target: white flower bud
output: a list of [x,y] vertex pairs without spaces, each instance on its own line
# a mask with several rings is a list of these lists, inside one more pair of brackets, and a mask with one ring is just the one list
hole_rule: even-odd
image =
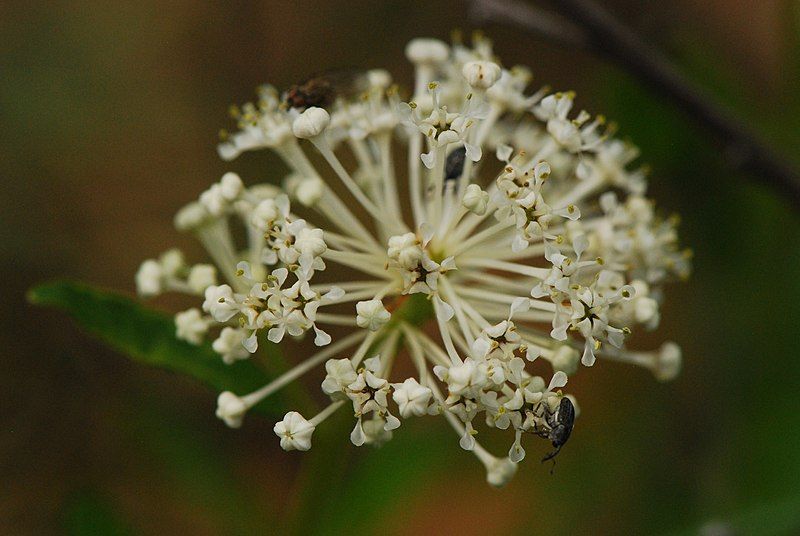
[[494,487],[502,487],[512,479],[519,466],[506,457],[493,460],[487,464],[487,482]]
[[392,437],[391,426],[387,429],[388,422],[381,418],[370,418],[372,419],[359,420],[357,425],[351,434],[351,442],[358,447],[364,444],[369,444],[377,446],[381,445],[389,441]]
[[372,331],[376,331],[388,322],[391,315],[385,308],[381,300],[375,299],[367,301],[361,301],[356,304],[357,315],[356,320],[358,326],[362,328],[366,328]]
[[198,227],[207,221],[210,215],[203,205],[197,202],[193,202],[185,206],[180,210],[179,210],[174,219],[174,226],[180,231],[189,231]]
[[305,206],[308,207],[315,205],[321,197],[323,192],[323,182],[317,178],[309,178],[299,182],[294,193],[295,196],[300,203]]
[[462,201],[464,207],[477,215],[481,215],[485,214],[489,200],[489,194],[481,189],[477,184],[470,184],[467,188]]
[[297,138],[306,139],[314,138],[319,135],[326,129],[329,124],[331,119],[329,113],[322,108],[314,107],[309,107],[294,120],[292,127],[292,131]]
[[404,419],[412,415],[421,416],[426,414],[428,410],[428,406],[433,392],[427,387],[422,385],[414,378],[408,378],[402,383],[398,383],[392,384],[394,391],[392,397],[398,406],[401,415]]
[[244,416],[248,408],[242,399],[231,392],[225,391],[218,396],[217,404],[216,416],[224,421],[226,425],[232,428],[239,428],[242,424]]
[[658,353],[653,372],[657,379],[664,382],[673,380],[680,373],[682,366],[682,352],[680,347],[673,342],[665,342],[661,347]]
[[292,411],[287,413],[281,422],[275,423],[274,430],[275,434],[280,438],[280,447],[287,451],[295,450],[304,451],[308,451],[311,447],[311,438],[315,429],[314,425],[303,417],[300,413]]
[[294,246],[301,255],[312,257],[317,257],[323,254],[327,250],[327,246],[323,238],[323,233],[322,229],[313,229],[305,227],[298,232]]
[[203,192],[199,197],[199,201],[210,214],[217,217],[222,216],[229,205],[228,200],[223,195],[221,186],[217,183],[212,185],[209,189]]
[[628,210],[635,219],[642,221],[650,221],[653,216],[653,206],[651,201],[641,196],[630,196],[626,202]]
[[325,366],[327,374],[322,384],[322,391],[329,395],[336,393],[344,392],[347,386],[355,382],[358,376],[349,359],[340,359],[336,360],[332,359],[326,362]]
[[658,323],[659,307],[658,303],[655,299],[644,296],[635,298],[634,302],[635,320],[639,323],[653,325]]
[[211,344],[214,351],[220,354],[224,363],[230,365],[239,360],[245,359],[249,357],[249,353],[243,345],[245,338],[245,333],[241,330],[230,327],[224,327],[220,333],[219,337]]
[[183,254],[180,250],[173,248],[163,253],[159,258],[159,262],[161,266],[164,277],[176,277],[180,270],[185,267],[185,259]]
[[580,352],[576,349],[566,345],[561,345],[555,350],[551,359],[551,365],[555,371],[561,371],[569,375],[573,374],[577,371],[581,356]]
[[220,193],[227,201],[232,201],[239,197],[244,188],[241,178],[235,173],[229,172],[224,174],[220,181]]
[[370,86],[382,89],[386,89],[391,85],[392,81],[391,76],[389,72],[383,69],[373,69],[367,72],[368,81]]
[[413,269],[418,266],[423,254],[422,248],[420,247],[419,240],[415,234],[410,232],[402,235],[391,236],[388,243],[388,256],[399,263],[403,267],[407,269]]
[[192,291],[202,295],[207,287],[217,284],[217,272],[215,266],[208,264],[197,264],[191,268],[187,280],[188,285]]
[[238,157],[241,151],[234,143],[221,143],[217,145],[217,151],[218,155],[222,160],[227,161],[231,161]]
[[462,74],[469,85],[474,88],[479,89],[487,89],[493,85],[501,77],[501,69],[496,63],[485,61],[473,61],[465,64],[462,69]]
[[449,49],[448,45],[441,41],[436,39],[424,38],[417,38],[409,42],[405,50],[406,57],[413,63],[418,64],[431,64],[443,62],[449,57]]
[[193,308],[185,311],[175,314],[176,336],[179,339],[184,340],[192,344],[198,345],[202,343],[204,337],[208,330],[209,324],[202,315],[200,309]]
[[251,224],[258,229],[262,231],[266,231],[271,228],[276,219],[280,216],[280,211],[274,199],[265,199],[258,204],[251,214]]
[[136,274],[136,285],[138,294],[143,297],[148,297],[158,295],[162,290],[162,279],[163,273],[160,263],[152,259],[143,262]]

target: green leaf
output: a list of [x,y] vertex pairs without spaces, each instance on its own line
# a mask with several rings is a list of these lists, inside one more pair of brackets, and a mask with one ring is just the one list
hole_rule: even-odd
[[[226,366],[208,344],[196,346],[176,338],[173,319],[170,315],[144,307],[136,301],[123,295],[99,289],[86,284],[69,281],[56,281],[37,286],[28,292],[28,300],[33,304],[55,308],[67,312],[85,330],[115,350],[142,364],[165,369],[193,377],[217,391],[227,390],[241,394],[255,390],[268,382],[271,378],[251,361],[243,361]],[[273,415],[282,414],[280,396],[274,395],[252,409]],[[283,362],[275,345],[266,343],[261,346],[272,362]]]

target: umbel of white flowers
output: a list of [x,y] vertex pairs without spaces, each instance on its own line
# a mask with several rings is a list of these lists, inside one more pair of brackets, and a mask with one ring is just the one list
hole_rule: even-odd
[[[176,249],[143,263],[135,279],[143,297],[174,290],[204,297],[203,305],[175,315],[177,337],[197,345],[209,338],[225,364],[248,358],[257,350],[261,334],[274,343],[311,333],[319,350],[256,392],[219,394],[217,415],[231,427],[239,427],[248,409],[304,374],[325,367],[320,387],[332,402],[311,419],[291,410],[274,428],[284,450],[309,450],[315,428],[342,406],[353,407],[354,425],[350,438],[355,445],[387,442],[405,418],[442,415],[455,430],[462,448],[473,452],[485,467],[491,485],[507,483],[525,455],[523,437],[547,435],[562,397],[567,378],[582,367],[592,367],[598,357],[648,367],[659,381],[674,378],[682,365],[680,347],[669,341],[653,352],[626,349],[625,338],[633,329],[657,329],[664,283],[689,276],[689,254],[678,248],[675,219],[661,219],[647,197],[644,170],[632,166],[638,149],[615,138],[602,117],[573,111],[573,93],[526,92],[531,76],[526,67],[502,68],[483,37],[469,46],[430,39],[414,39],[405,50],[416,71],[411,100],[403,103],[387,72],[375,69],[358,76],[359,94],[335,88],[326,107],[287,106],[275,88],[263,86],[258,101],[236,110],[239,130],[221,141],[219,155],[229,161],[246,151],[270,148],[290,169],[281,188],[266,184],[246,186],[237,174],[228,173],[175,216],[176,228],[196,235],[214,263],[189,265]],[[491,427],[509,431],[512,443],[506,456],[491,455],[475,438]],[[408,310],[422,300],[428,299],[429,321],[412,320]],[[413,377],[396,378],[396,359],[410,360]],[[553,371],[549,380],[529,371],[543,362]],[[405,162],[396,165],[396,148],[408,151]],[[334,276],[325,272],[329,264],[339,265]]]

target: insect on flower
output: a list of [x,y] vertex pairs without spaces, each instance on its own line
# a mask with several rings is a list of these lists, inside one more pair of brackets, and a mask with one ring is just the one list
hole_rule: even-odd
[[345,99],[355,97],[369,88],[366,71],[357,69],[343,69],[329,71],[312,76],[290,87],[284,94],[284,100],[288,106],[302,111],[309,107],[330,108],[335,102],[337,98]]
[[[627,337],[633,330],[656,330],[668,283],[689,276],[689,254],[678,247],[676,219],[662,219],[647,196],[645,170],[636,166],[637,148],[615,138],[602,117],[573,111],[576,96],[572,92],[528,91],[531,75],[524,67],[503,68],[498,62],[487,39],[479,38],[470,46],[416,38],[405,50],[416,71],[411,100],[402,102],[386,70],[312,78],[282,93],[271,85],[261,88],[257,101],[236,109],[237,129],[217,147],[226,162],[252,150],[272,150],[290,170],[280,186],[246,182],[231,171],[176,214],[175,226],[198,237],[212,262],[190,265],[176,249],[144,262],[135,279],[143,297],[176,290],[200,297],[198,306],[175,315],[177,337],[196,345],[208,340],[225,364],[247,359],[266,341],[289,346],[306,336],[317,349],[295,345],[287,355],[301,356],[288,371],[251,393],[221,392],[216,415],[231,427],[240,427],[249,409],[305,374],[315,374],[329,405],[311,417],[290,410],[273,428],[284,450],[309,450],[315,429],[343,406],[353,409],[352,443],[378,445],[390,440],[405,419],[442,416],[486,470],[488,482],[499,487],[512,478],[525,455],[523,436],[548,438],[555,450],[544,458],[553,459],[571,436],[576,407],[562,392],[571,374],[589,373],[597,360],[613,360],[647,368],[660,380],[675,378],[681,367],[681,348],[670,342],[655,350],[629,349]],[[514,437],[508,453],[492,454],[477,440],[493,430],[505,430]],[[546,363],[544,377],[530,370],[536,360]],[[338,270],[321,275],[332,263]]]
[[554,450],[541,459],[543,463],[556,457],[571,435],[574,426],[575,414],[575,409],[571,400],[567,397],[563,397],[555,411],[551,411],[547,403],[542,403],[542,416],[547,428],[546,430],[540,429],[534,433],[551,441]]

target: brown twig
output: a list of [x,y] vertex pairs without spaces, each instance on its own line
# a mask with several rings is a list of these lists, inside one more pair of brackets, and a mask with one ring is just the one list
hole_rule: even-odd
[[553,4],[564,20],[520,0],[471,0],[471,14],[476,20],[504,24],[517,27],[563,46],[584,48],[601,54],[635,75],[654,90],[671,100],[723,143],[727,160],[734,168],[749,171],[754,178],[770,186],[786,197],[796,208],[800,209],[800,175],[792,166],[764,143],[742,123],[718,105],[708,95],[686,79],[666,57],[592,0],[555,0]]
[[470,18],[485,23],[494,23],[514,26],[534,33],[546,40],[555,44],[568,47],[583,48],[588,45],[587,37],[581,28],[558,16],[529,4],[516,0],[483,0],[470,2]]

